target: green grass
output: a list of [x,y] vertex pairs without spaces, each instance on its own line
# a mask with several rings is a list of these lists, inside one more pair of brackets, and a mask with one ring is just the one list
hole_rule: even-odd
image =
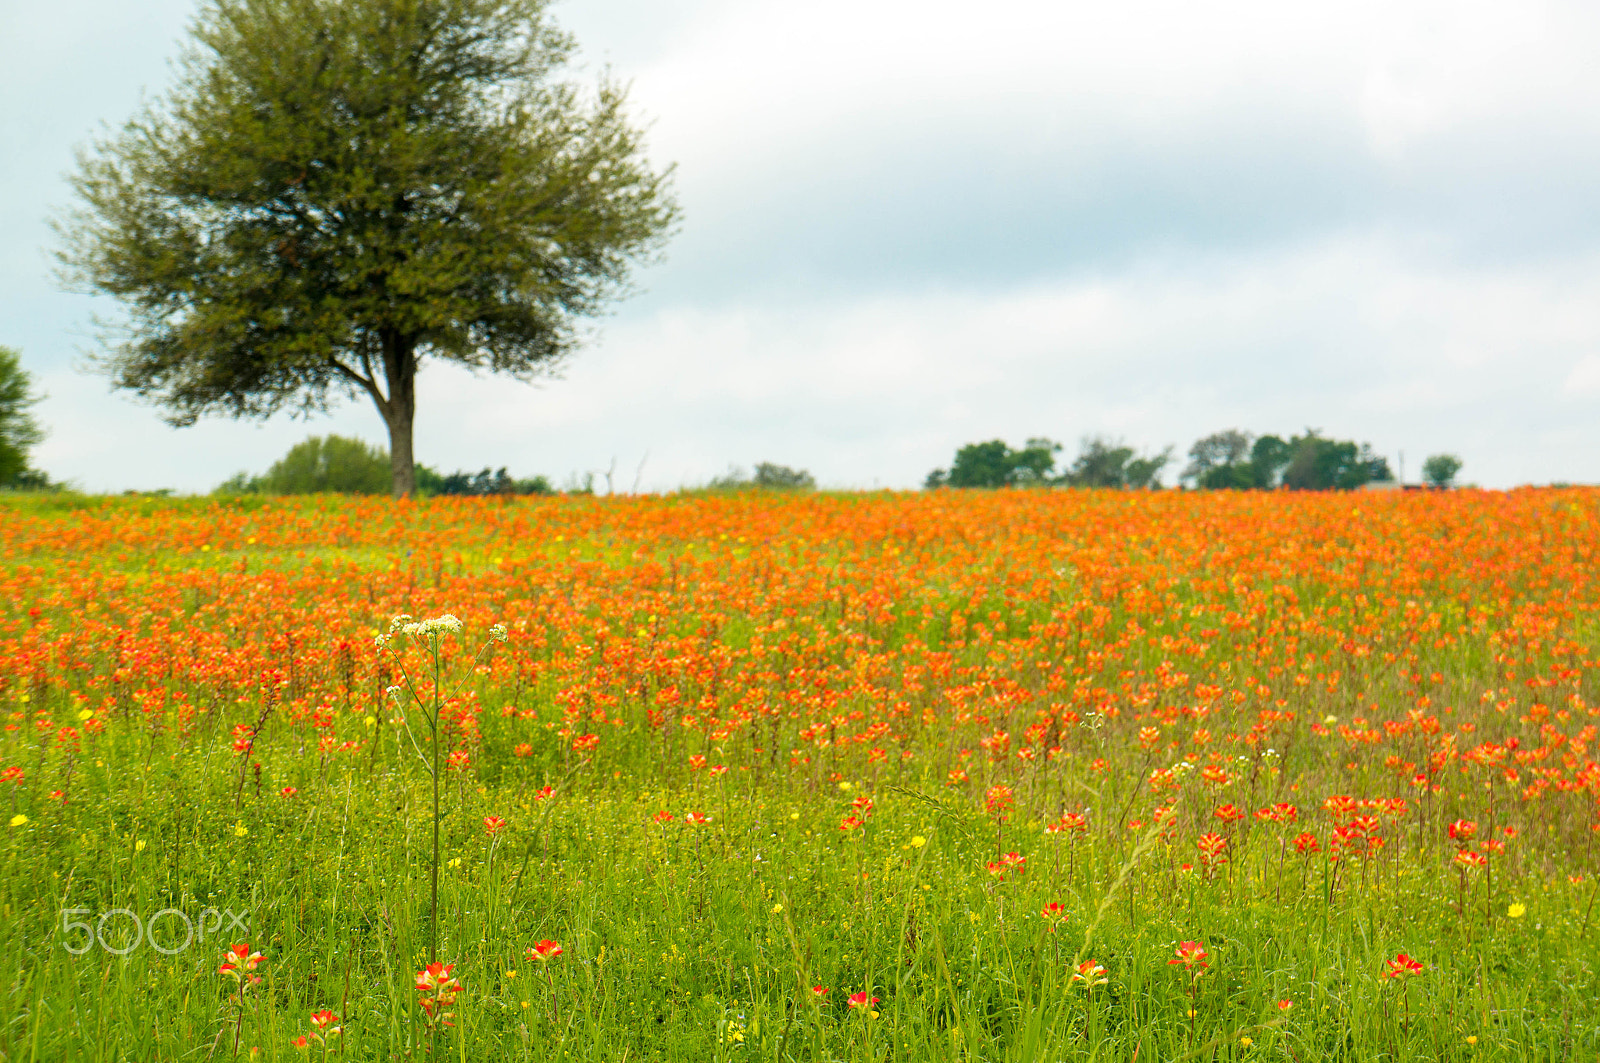
[[[1488,901],[1477,880],[1460,915],[1453,872],[1410,856],[1404,835],[1370,867],[1348,862],[1336,884],[1289,856],[1280,877],[1271,838],[1263,831],[1209,880],[1147,831],[1060,844],[1031,822],[1004,823],[999,844],[1029,856],[1027,873],[998,882],[983,867],[996,856],[996,824],[914,776],[875,791],[876,811],[857,833],[837,829],[858,789],[815,791],[746,775],[688,790],[660,790],[648,778],[571,775],[547,802],[509,771],[492,787],[454,773],[447,783],[439,949],[464,984],[455,1028],[438,1035],[438,1058],[620,1060],[801,1059],[910,1060],[1148,1059],[1556,1060],[1596,1058],[1593,890],[1525,871]],[[378,758],[336,753],[325,768],[284,741],[262,751],[263,781],[247,770],[236,808],[237,764],[224,748],[105,741],[76,774],[67,806],[11,795],[28,823],[6,830],[0,949],[7,975],[3,1059],[150,1060],[232,1055],[238,1009],[218,968],[225,946],[244,939],[265,954],[264,982],[244,999],[239,1051],[289,1060],[314,1008],[342,1016],[344,1059],[426,1058],[429,1043],[410,982],[425,958],[429,819],[427,774],[392,745]],[[144,941],[122,957],[97,947],[75,957],[84,933],[61,931],[64,910],[155,912],[247,911],[249,932],[217,933],[167,957]],[[1190,1016],[1181,969],[1167,964],[1179,940],[1202,940],[1211,954]],[[1067,983],[1074,962],[1087,957],[1106,966],[1110,982],[1090,994]],[[1385,984],[1385,963],[1404,951],[1427,964],[1408,986]],[[154,938],[170,949],[183,941],[182,919],[166,915]],[[876,1019],[848,1009],[845,998],[861,990],[881,998]],[[565,950],[545,971],[525,951],[544,938]],[[118,914],[104,925],[112,948],[129,943],[130,918]],[[1052,900],[1070,913],[1054,935],[1037,913]],[[492,839],[481,822],[492,813],[511,823]],[[688,810],[712,816],[699,828],[682,823]]]

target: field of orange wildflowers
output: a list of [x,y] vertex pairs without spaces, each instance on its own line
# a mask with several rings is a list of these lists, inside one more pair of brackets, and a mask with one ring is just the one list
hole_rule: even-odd
[[802,1060],[1580,1060],[1600,1058],[1595,836],[1599,827],[1600,492],[1575,489],[1392,495],[1046,491],[456,501],[9,499],[0,504],[0,798],[3,808],[0,1060],[347,1059]]

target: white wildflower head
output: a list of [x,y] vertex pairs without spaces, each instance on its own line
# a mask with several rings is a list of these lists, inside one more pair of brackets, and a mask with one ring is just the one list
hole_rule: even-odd
[[508,640],[508,631],[505,624],[495,624],[490,631],[490,636],[494,641],[505,642]]
[[382,650],[386,648],[390,640],[390,635],[381,632],[374,637],[374,643],[377,649]]
[[401,629],[407,636],[423,638],[434,638],[446,633],[453,633],[461,631],[463,627],[462,622],[452,614],[444,614],[437,617],[422,621],[406,623]]
[[402,630],[407,625],[411,622],[412,618],[409,614],[398,614],[392,618],[390,629],[391,633]]

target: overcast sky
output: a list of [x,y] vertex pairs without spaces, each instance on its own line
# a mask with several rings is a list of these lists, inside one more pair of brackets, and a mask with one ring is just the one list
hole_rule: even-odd
[[[825,485],[913,487],[965,442],[1047,436],[1068,443],[1100,433],[1152,451],[1228,427],[1287,434],[1309,427],[1371,443],[1414,479],[1425,455],[1450,450],[1465,459],[1463,478],[1489,486],[1600,479],[1600,63],[1596,6],[1527,0],[1337,3],[1020,0],[566,0],[553,10],[584,48],[576,76],[592,81],[606,64],[627,80],[655,162],[676,164],[683,229],[560,377],[535,387],[433,367],[419,381],[418,458],[445,471],[490,465],[561,480],[614,465],[616,489],[669,489],[764,460],[810,469]],[[64,179],[75,148],[165,90],[193,0],[0,0],[0,343],[17,347],[49,397],[38,410],[51,433],[36,463],[88,490],[208,489],[238,470],[261,471],[301,437],[333,431],[387,444],[377,412],[354,400],[329,417],[256,423],[216,419],[182,431],[78,369],[92,316],[116,305],[55,288],[46,218],[71,203]]]

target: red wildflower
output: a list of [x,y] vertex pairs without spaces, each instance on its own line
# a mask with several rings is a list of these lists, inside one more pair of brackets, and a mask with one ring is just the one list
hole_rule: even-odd
[[561,955],[564,951],[561,945],[552,940],[546,939],[540,941],[526,951],[527,958],[537,960],[543,964]]
[[867,1010],[881,1002],[880,998],[874,997],[869,998],[866,991],[862,991],[849,996],[847,1002],[851,1009]]
[[327,1008],[311,1012],[310,1019],[312,1029],[308,1037],[304,1035],[292,1042],[296,1047],[307,1048],[310,1041],[326,1046],[328,1038],[342,1034],[342,1029],[338,1024],[338,1016]]
[[1243,819],[1246,813],[1236,805],[1229,803],[1216,808],[1213,814],[1215,818],[1226,823],[1236,822]]
[[1078,964],[1070,977],[1073,984],[1083,984],[1087,990],[1107,982],[1107,972],[1105,968],[1092,958]]
[[1069,812],[1062,815],[1059,820],[1048,824],[1045,829],[1047,833],[1060,833],[1083,834],[1088,830],[1087,818],[1082,814]]
[[1208,952],[1203,943],[1192,941],[1184,941],[1177,945],[1174,958],[1168,961],[1169,965],[1181,965],[1197,975],[1208,967]]
[[989,789],[985,796],[985,805],[987,813],[1001,820],[1007,819],[1015,806],[1015,797],[1010,787],[1003,785],[998,785]]
[[1376,817],[1368,815],[1355,816],[1348,825],[1353,831],[1363,834],[1370,834],[1380,829],[1380,824]]
[[453,976],[453,965],[436,962],[428,965],[416,974],[415,987],[419,994],[419,1004],[430,1023],[437,1023],[448,1026],[452,1024],[453,1013],[446,1009],[454,1005],[456,997],[462,990],[461,982]]
[[240,943],[232,946],[225,951],[223,963],[218,967],[218,973],[226,975],[234,979],[236,983],[253,985],[261,981],[260,977],[252,974],[264,959],[260,952],[252,952],[248,943]]
[[1402,978],[1422,973],[1423,965],[1419,962],[1414,960],[1405,953],[1400,953],[1393,959],[1387,962],[1387,969],[1382,975],[1387,978]]
[[497,834],[506,826],[506,822],[502,817],[493,815],[483,817],[483,823],[486,831],[491,837]]

